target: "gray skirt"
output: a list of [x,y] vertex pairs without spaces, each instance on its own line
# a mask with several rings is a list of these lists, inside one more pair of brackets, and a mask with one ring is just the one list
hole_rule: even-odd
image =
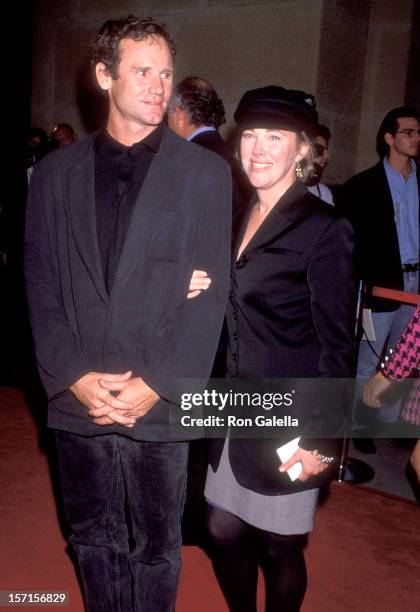
[[240,485],[233,474],[228,457],[228,439],[224,446],[219,466],[215,473],[209,465],[205,489],[205,497],[210,504],[235,515],[247,523],[261,529],[274,533],[285,535],[303,534],[312,530],[314,525],[314,518],[319,489],[312,489],[292,494],[267,496],[253,491]]

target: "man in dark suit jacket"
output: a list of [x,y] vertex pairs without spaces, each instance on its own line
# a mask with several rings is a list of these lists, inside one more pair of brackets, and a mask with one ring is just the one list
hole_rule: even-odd
[[223,103],[211,83],[200,77],[193,76],[186,78],[175,87],[168,108],[168,125],[175,133],[189,141],[208,149],[224,158],[231,166],[233,182],[233,188],[232,203],[235,216],[240,214],[243,203],[248,201],[251,191],[249,184],[240,169],[229,148],[217,130],[225,123],[225,111]]
[[[420,137],[420,115],[416,110],[408,107],[399,107],[389,112],[384,119],[378,133],[377,146],[381,161],[371,168],[351,178],[343,187],[340,193],[338,207],[350,220],[354,226],[356,245],[356,275],[367,284],[367,293],[364,300],[364,306],[370,309],[377,340],[368,342],[361,340],[358,363],[358,377],[364,382],[374,374],[386,346],[393,346],[405,328],[413,312],[413,307],[372,297],[369,291],[373,285],[413,292],[418,292],[419,256],[419,183],[414,159],[418,153]],[[380,421],[391,422],[397,420],[399,413],[399,403],[385,405],[377,411]],[[356,419],[353,425],[360,426],[361,422]]]
[[225,111],[223,103],[210,83],[201,77],[186,77],[175,87],[168,108],[168,124],[171,129],[180,136],[188,140],[211,150],[224,158],[230,163],[231,159],[227,146],[218,131],[219,127],[225,123]]
[[[49,399],[48,425],[55,429],[65,509],[71,530],[71,542],[78,557],[88,611],[143,610],[166,611],[173,610],[180,567],[180,519],[185,494],[187,442],[174,441],[169,420],[178,400],[177,378],[206,378],[210,375],[227,299],[230,253],[230,173],[227,164],[218,157],[177,137],[161,123],[172,90],[173,46],[166,29],[151,20],[131,16],[123,21],[107,21],[93,40],[92,48],[97,80],[109,99],[109,114],[106,127],[86,139],[50,154],[34,171],[29,198],[26,237],[26,273],[28,298],[40,373]],[[186,298],[192,271],[196,269],[208,269],[213,281],[209,290],[192,300]]]

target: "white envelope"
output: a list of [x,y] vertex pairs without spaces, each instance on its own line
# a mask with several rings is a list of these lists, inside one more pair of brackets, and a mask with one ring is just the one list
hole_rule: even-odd
[[[276,449],[276,451],[279,457],[281,462],[284,463],[293,455],[298,448],[300,437],[298,437]],[[302,471],[302,465],[300,461],[299,461],[290,468],[287,472],[289,476],[292,481],[296,480],[300,475]]]

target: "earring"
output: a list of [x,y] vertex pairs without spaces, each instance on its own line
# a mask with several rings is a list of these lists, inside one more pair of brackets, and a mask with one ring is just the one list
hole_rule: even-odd
[[302,180],[304,179],[304,170],[302,160],[300,160],[296,162],[295,167],[295,172],[297,179]]

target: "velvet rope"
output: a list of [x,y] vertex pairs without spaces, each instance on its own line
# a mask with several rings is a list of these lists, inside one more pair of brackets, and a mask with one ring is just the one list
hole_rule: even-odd
[[377,297],[384,298],[409,304],[416,305],[420,303],[420,294],[414,294],[398,290],[390,289],[379,287],[374,286],[372,289],[372,296]]

